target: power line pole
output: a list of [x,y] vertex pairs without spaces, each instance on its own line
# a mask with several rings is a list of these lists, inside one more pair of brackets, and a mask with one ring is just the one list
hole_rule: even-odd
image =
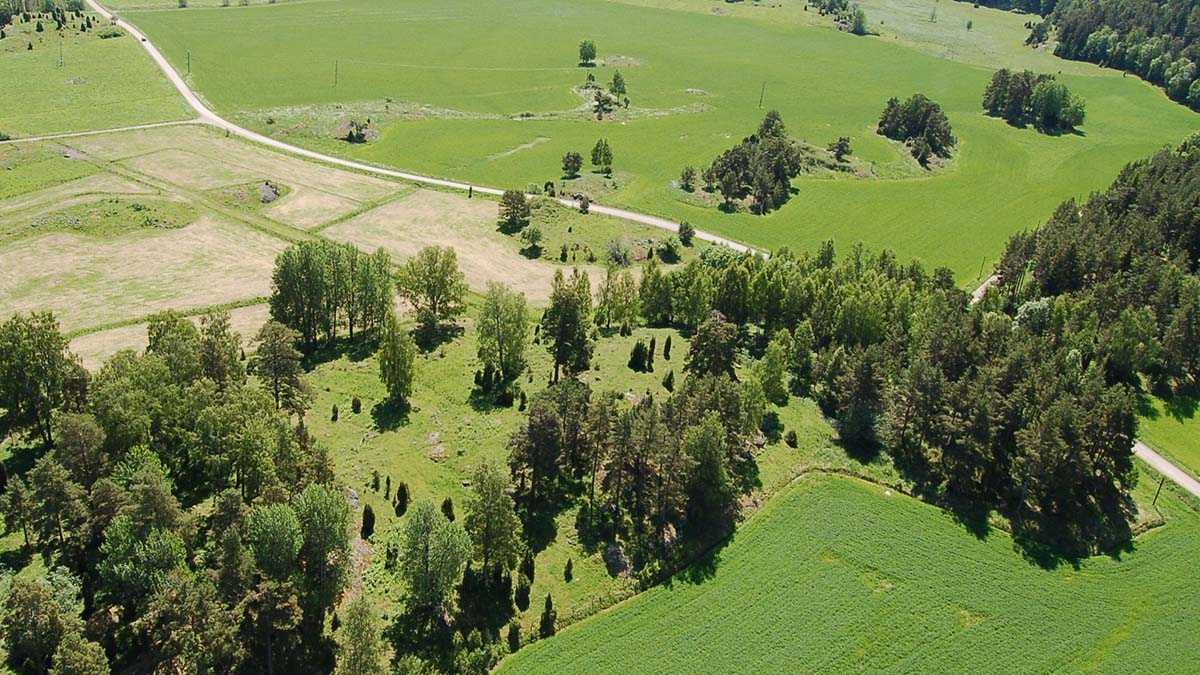
[[765,95],[765,87],[766,83],[764,80],[760,93],[760,99],[758,105],[758,109],[762,109],[763,99]]
[[333,86],[336,88],[338,81],[338,60],[335,59],[334,78]]
[[1160,483],[1157,489],[1154,497],[1152,501],[1152,508],[1156,503],[1157,499],[1165,481],[1165,476],[1160,478]]

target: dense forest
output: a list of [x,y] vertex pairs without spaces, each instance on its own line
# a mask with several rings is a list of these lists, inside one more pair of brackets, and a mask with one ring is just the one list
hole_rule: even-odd
[[[1131,72],[1163,88],[1172,99],[1200,110],[1200,86],[1196,63],[1200,58],[1200,5],[1194,0],[1061,0],[1051,10],[1044,8],[1057,40],[1055,54],[1063,58],[1086,61]],[[1041,41],[1047,34],[1044,26],[1034,26],[1036,38],[1031,35],[1031,41]]]

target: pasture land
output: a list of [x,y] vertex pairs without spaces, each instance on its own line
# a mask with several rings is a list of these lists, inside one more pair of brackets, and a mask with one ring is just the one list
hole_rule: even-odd
[[995,532],[985,539],[974,538],[941,509],[850,477],[810,474],[759,511],[726,546],[664,585],[523,650],[501,663],[501,673],[612,672],[673,673],[880,671],[1045,672],[1191,672],[1200,641],[1193,628],[1200,620],[1196,566],[1188,562],[1200,554],[1197,504],[1169,486],[1157,503],[1167,523],[1137,538],[1130,553],[1086,560],[1079,568],[1040,569],[1019,557],[1006,533]]
[[[191,118],[181,98],[135,40],[127,35],[102,39],[100,35],[107,25],[98,15],[87,12],[95,28],[80,33],[84,19],[71,17],[62,31],[56,31],[54,21],[39,17],[24,23],[18,16],[6,30],[7,37],[0,42],[0,73],[4,74],[4,95],[0,97],[0,131],[14,137],[52,134],[119,127]],[[44,27],[42,33],[35,30],[39,20]]]
[[[379,406],[386,396],[375,359],[346,355],[317,366],[308,376],[317,396],[306,422],[314,435],[330,448],[338,476],[358,492],[360,501],[371,505],[378,518],[366,580],[371,594],[385,600],[389,609],[397,609],[404,590],[402,580],[384,566],[383,548],[397,541],[401,522],[383,493],[389,476],[393,490],[405,481],[413,499],[452,500],[461,517],[469,489],[465,485],[478,463],[506,464],[508,438],[526,416],[517,406],[501,407],[473,391],[470,374],[480,367],[476,357],[476,330],[473,320],[466,319],[461,336],[418,358],[411,410],[398,418]],[[518,617],[527,634],[536,627],[544,595],[552,593],[562,622],[589,615],[634,593],[633,581],[608,574],[600,552],[586,547],[577,538],[574,508],[559,513],[547,530],[537,534],[536,574],[531,595],[535,602]],[[775,409],[784,428],[798,431],[797,449],[777,440],[769,443],[757,454],[760,488],[746,503],[762,503],[799,473],[813,467],[855,472],[882,481],[897,482],[895,471],[883,460],[866,466],[848,458],[833,442],[835,434],[810,400],[793,399],[787,407]],[[594,369],[583,376],[595,391],[616,390],[629,396],[668,395],[660,382],[671,369],[680,377],[688,342],[673,330],[640,328],[631,336],[606,338],[598,343]],[[532,344],[527,352],[531,375],[518,383],[528,396],[544,388],[553,368],[545,348]],[[626,364],[635,340],[656,337],[658,352],[653,373],[635,373]],[[663,360],[662,349],[668,334],[674,340],[671,359]],[[567,560],[573,560],[574,580],[566,583],[562,573]],[[355,396],[362,400],[362,412],[354,415],[351,404]],[[370,488],[374,472],[380,474],[382,486],[377,490]],[[336,403],[339,419],[333,422],[331,412]]]
[[[361,160],[506,188],[559,179],[561,155],[572,150],[587,154],[598,137],[609,138],[620,184],[604,201],[693,222],[698,227],[761,247],[813,248],[831,236],[844,247],[859,242],[952,267],[965,285],[996,258],[1010,233],[1040,224],[1064,197],[1082,196],[1107,184],[1124,163],[1180,139],[1196,127],[1196,116],[1138,80],[1082,64],[1069,64],[1023,46],[1019,17],[983,10],[972,32],[957,24],[975,11],[969,5],[940,7],[943,17],[928,26],[928,5],[907,0],[878,0],[881,36],[860,38],[840,32],[790,0],[779,8],[701,4],[672,1],[633,4],[596,0],[565,4],[544,0],[485,2],[416,0],[400,9],[379,0],[340,0],[215,9],[127,12],[181,68],[190,49],[193,83],[218,110],[265,134]],[[882,167],[898,161],[898,151],[871,131],[887,98],[925,91],[948,112],[960,142],[952,168],[925,176],[889,179],[798,178],[792,202],[772,215],[728,214],[690,203],[673,184],[684,164],[703,165],[756,127],[766,109],[779,108],[793,136],[822,146],[843,135],[852,137],[855,156]],[[1031,67],[1056,74],[1088,102],[1088,120],[1078,135],[1050,137],[982,116],[980,99],[993,67]],[[628,83],[631,108],[602,123],[588,119],[584,100],[574,91],[589,71],[605,84],[618,66]],[[375,140],[353,145],[337,139],[334,130],[369,119]],[[593,69],[576,67],[576,47],[582,37],[596,40],[602,61]]]
[[1180,468],[1188,472],[1194,477],[1200,478],[1200,417],[1197,413],[1200,398],[1195,394],[1180,394],[1169,398],[1154,397],[1150,402],[1150,408],[1142,415],[1139,426],[1139,437],[1156,451],[1168,458]]

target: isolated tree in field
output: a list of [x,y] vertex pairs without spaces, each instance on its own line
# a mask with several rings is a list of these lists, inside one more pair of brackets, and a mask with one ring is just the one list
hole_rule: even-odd
[[591,153],[591,161],[592,165],[600,168],[606,173],[611,173],[613,160],[613,155],[607,139],[602,138],[598,140]]
[[830,153],[834,155],[836,161],[841,162],[852,153],[850,142],[850,138],[842,136],[835,141],[827,148]]
[[577,177],[583,165],[583,158],[578,152],[570,151],[563,156],[562,163],[563,174],[568,178],[573,178]]
[[478,318],[478,345],[477,354],[482,364],[499,372],[506,381],[517,376],[523,368],[529,329],[529,323],[524,294],[511,290],[506,286],[490,282]]
[[292,500],[292,506],[300,523],[302,542],[299,555],[300,567],[304,574],[310,600],[314,606],[324,610],[332,607],[348,578],[350,559],[350,518],[349,505],[341,490],[331,486],[313,483]]
[[405,522],[401,547],[401,573],[408,583],[413,606],[421,609],[430,620],[440,614],[455,587],[460,581],[471,553],[472,541],[461,524],[446,520],[430,500],[419,500],[413,504]]
[[412,393],[412,385],[415,373],[416,345],[408,331],[401,327],[393,311],[389,313],[384,320],[379,342],[378,359],[381,379],[388,391],[389,399],[397,403],[406,402]]
[[623,97],[627,94],[627,90],[625,80],[619,70],[615,70],[609,88],[610,93],[615,97],[619,98]]
[[617,102],[615,98],[608,92],[598,88],[593,91],[593,110],[596,114],[597,120],[601,120],[615,109]]
[[300,336],[295,330],[275,321],[268,321],[260,330],[257,336],[259,347],[251,368],[260,378],[264,387],[271,393],[277,409],[302,410],[304,401],[307,397],[307,389],[302,380],[301,354],[295,346]]
[[515,230],[527,224],[531,215],[531,208],[525,193],[519,190],[506,190],[501,199],[499,207],[499,217],[506,229]]
[[268,576],[277,581],[287,581],[297,571],[299,551],[303,543],[303,535],[298,517],[292,507],[286,504],[270,504],[257,506],[251,514],[249,522],[249,538],[258,567]]
[[539,226],[535,225],[529,225],[522,230],[521,235],[521,240],[526,250],[531,252],[531,254],[536,254],[540,251],[543,238],[543,233]]
[[508,495],[509,481],[507,474],[485,462],[477,468],[473,477],[472,492],[467,505],[465,528],[470,535],[474,548],[474,559],[482,564],[481,569],[486,585],[494,581],[493,567],[507,572],[516,565],[521,545],[521,524],[516,514],[513,499]]
[[360,593],[350,604],[345,613],[345,618],[337,636],[338,648],[337,664],[334,671],[335,675],[383,675],[388,672],[389,650],[386,642],[383,638],[383,621],[366,593]]
[[589,368],[593,346],[589,338],[589,329],[591,322],[591,288],[587,273],[574,269],[569,282],[563,275],[561,270],[556,270],[552,283],[552,290],[549,306],[543,315],[541,326],[542,337],[555,362],[554,380],[558,381],[560,370],[572,375]]
[[591,65],[597,56],[597,49],[595,43],[591,40],[583,40],[579,45],[578,55],[580,64],[585,65]]
[[689,221],[684,221],[680,223],[678,234],[680,242],[685,246],[692,246],[696,231],[694,226]]
[[68,340],[59,330],[57,321],[51,313],[35,313],[28,315],[15,315],[0,325],[0,408],[7,412],[0,420],[13,429],[32,429],[46,445],[53,445],[52,412],[66,405],[73,380],[80,377],[81,366],[68,349]]
[[429,246],[422,249],[399,270],[397,277],[397,286],[401,295],[415,310],[422,333],[432,338],[440,322],[452,320],[462,314],[465,309],[465,297],[467,289],[463,274],[459,268],[455,250],[450,247]]
[[866,35],[868,32],[866,15],[864,10],[859,7],[855,7],[852,14],[850,32],[856,35]]

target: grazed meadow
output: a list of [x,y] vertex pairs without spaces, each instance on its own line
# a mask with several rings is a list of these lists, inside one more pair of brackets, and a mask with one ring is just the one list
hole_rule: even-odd
[[[262,132],[316,148],[391,166],[511,188],[559,178],[561,156],[570,149],[586,153],[598,137],[609,138],[620,188],[605,201],[676,218],[756,246],[813,248],[829,236],[846,246],[858,241],[953,268],[964,286],[995,258],[1010,233],[1038,225],[1063,198],[1101,188],[1124,163],[1183,137],[1195,127],[1195,115],[1135,78],[1061,61],[1021,46],[1020,17],[989,11],[986,22],[1003,29],[966,63],[932,55],[921,48],[944,34],[969,42],[960,7],[926,31],[919,17],[882,6],[879,13],[911,28],[900,34],[856,38],[806,16],[797,20],[797,5],[740,7],[734,16],[714,13],[709,3],[666,3],[667,9],[593,0],[564,5],[546,0],[507,2],[412,2],[400,13],[375,0],[350,0],[226,8],[124,12],[156,40],[181,71],[190,52],[192,84],[219,110]],[[849,135],[856,155],[884,167],[901,161],[897,150],[872,132],[886,98],[924,91],[948,112],[961,143],[951,169],[934,175],[897,179],[796,180],[796,195],[786,207],[764,218],[689,205],[672,182],[686,164],[702,165],[755,128],[766,109],[779,108],[793,136],[821,145]],[[1088,119],[1079,135],[1049,137],[982,116],[980,97],[993,68],[1008,65],[1063,72],[1062,81],[1088,100]],[[631,109],[604,123],[590,120],[573,88],[591,71],[604,84],[613,71],[604,58],[618,64],[628,83]],[[351,118],[372,119],[379,140],[351,146],[324,132]],[[597,41],[601,62],[594,70],[576,67],[576,45],[583,37]],[[981,18],[978,34],[991,36]]]

